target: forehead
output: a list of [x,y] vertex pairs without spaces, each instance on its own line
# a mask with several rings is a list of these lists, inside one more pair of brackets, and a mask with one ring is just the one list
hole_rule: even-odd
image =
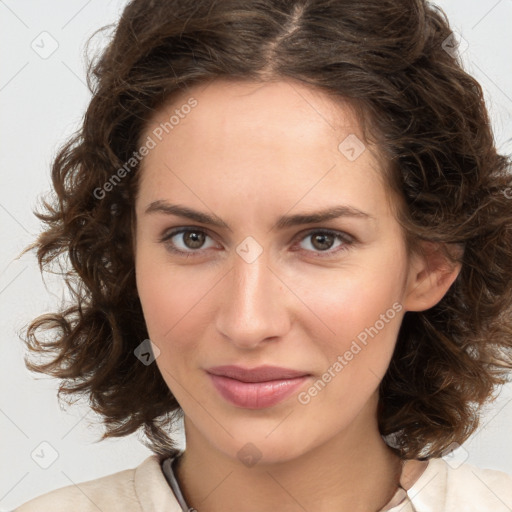
[[[375,185],[382,184],[382,173],[376,148],[366,145],[355,111],[348,102],[331,98],[322,91],[291,80],[261,83],[229,80],[216,80],[206,84],[201,84],[175,95],[157,110],[149,120],[141,137],[141,142],[152,136],[157,144],[142,161],[140,188],[160,191],[183,186],[172,181],[179,177],[194,185],[196,192],[206,193],[206,188],[215,187],[230,191],[236,189],[257,200],[271,194],[269,186],[282,191],[289,202],[303,195],[306,187],[313,189],[311,200],[332,188],[355,190],[357,180],[358,193],[378,194]],[[343,153],[352,146],[352,154]],[[353,159],[354,150],[361,155]]]
[[[340,98],[335,100],[319,89],[290,80],[259,83],[259,82],[218,79],[208,83],[194,86],[187,90],[176,93],[153,114],[146,127],[149,131],[168,122],[174,113],[179,113],[179,119],[174,115],[172,134],[176,141],[183,135],[189,135],[187,128],[192,129],[200,137],[214,136],[218,138],[229,135],[231,140],[238,135],[243,136],[247,133],[240,130],[245,128],[251,132],[255,141],[263,139],[271,143],[275,141],[276,131],[281,139],[292,139],[302,143],[326,145],[337,141],[344,132],[354,133],[362,140],[363,136],[354,111],[350,104]],[[193,97],[197,104],[191,111],[186,105]],[[179,112],[183,107],[186,113]]]

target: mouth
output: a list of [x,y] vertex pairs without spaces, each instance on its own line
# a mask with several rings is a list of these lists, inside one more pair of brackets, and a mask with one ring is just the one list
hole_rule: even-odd
[[262,366],[252,369],[248,369],[236,366],[219,366],[207,369],[207,373],[216,389],[225,400],[238,407],[249,409],[260,409],[270,407],[286,399],[310,378],[311,374],[301,371],[271,366]]
[[248,383],[253,383],[292,379],[309,375],[308,372],[286,368],[266,365],[250,369],[228,364],[227,366],[218,366],[207,369],[207,372],[213,375],[225,377]]

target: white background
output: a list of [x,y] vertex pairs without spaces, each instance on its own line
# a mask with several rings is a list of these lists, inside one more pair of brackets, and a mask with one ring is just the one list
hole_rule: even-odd
[[[95,443],[103,430],[89,421],[94,417],[84,405],[61,411],[56,398],[57,382],[48,377],[29,373],[23,363],[23,346],[17,335],[24,325],[37,315],[50,311],[62,292],[59,282],[48,276],[44,286],[33,254],[15,259],[21,250],[34,239],[39,230],[39,222],[32,212],[40,195],[48,190],[50,163],[60,145],[78,126],[90,96],[86,86],[83,53],[85,41],[98,28],[116,20],[125,4],[125,0],[68,0],[37,2],[33,0],[0,0],[0,185],[0,298],[1,346],[0,369],[1,382],[0,413],[0,510],[9,510],[33,497],[53,489],[136,466],[152,453],[133,435],[128,438]],[[484,87],[498,145],[501,151],[510,153],[512,145],[512,0],[445,0],[436,2],[448,13],[453,29],[461,34],[468,46],[462,55],[466,68]],[[512,385],[507,385],[495,403],[489,407],[482,419],[482,428],[456,453],[477,466],[498,469],[512,474]],[[34,450],[51,457],[52,450],[41,442],[48,442],[59,456],[47,470],[42,468],[30,457]],[[59,43],[56,51],[47,58],[41,58],[32,47],[46,37],[45,48],[50,48],[51,40],[41,32],[47,32]]]

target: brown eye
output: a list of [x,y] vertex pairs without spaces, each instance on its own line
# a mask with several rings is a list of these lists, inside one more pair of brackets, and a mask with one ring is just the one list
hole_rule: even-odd
[[329,234],[323,233],[319,233],[311,236],[312,245],[317,249],[322,251],[330,249],[335,241],[335,237]]
[[[308,232],[300,241],[300,245],[306,252],[311,253],[316,257],[326,257],[331,256],[341,251],[346,250],[352,246],[355,241],[353,237],[343,232],[332,231],[328,230],[317,230]],[[309,244],[303,244],[303,242],[309,240]]]
[[199,248],[203,245],[205,238],[205,234],[201,232],[197,231],[190,231],[185,233],[184,231],[182,240],[187,247],[191,249],[195,249]]
[[160,242],[164,243],[170,251],[179,254],[183,254],[187,256],[201,253],[201,251],[213,246],[213,244],[205,247],[205,242],[211,238],[207,233],[200,229],[196,228],[181,228],[172,231],[161,238]]

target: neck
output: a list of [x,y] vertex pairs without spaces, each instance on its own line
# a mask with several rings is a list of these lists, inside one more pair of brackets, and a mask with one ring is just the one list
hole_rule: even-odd
[[186,450],[175,467],[175,472],[187,504],[200,512],[233,512],[243,510],[249,512],[268,512],[278,510],[288,512],[300,512],[306,510],[321,512],[342,511],[359,512],[378,511],[389,502],[398,488],[402,465],[400,460],[384,442],[378,431],[376,423],[371,423],[373,428],[368,428],[370,418],[364,417],[358,425],[353,425],[330,440],[291,459],[268,463],[263,460],[248,468],[238,460],[213,447],[185,417]]

